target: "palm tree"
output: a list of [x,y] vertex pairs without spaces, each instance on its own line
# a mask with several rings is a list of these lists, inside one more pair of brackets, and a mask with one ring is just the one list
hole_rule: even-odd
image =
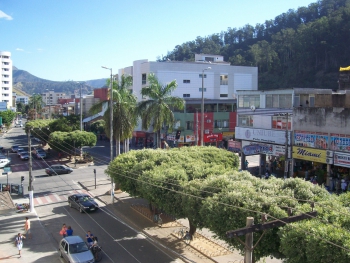
[[37,117],[37,113],[40,112],[41,112],[43,104],[42,96],[40,94],[36,94],[34,93],[30,99],[29,104],[30,109],[32,109],[33,119],[36,119]]
[[[113,81],[113,138],[116,142],[116,156],[120,155],[120,142],[128,139],[132,137],[132,133],[137,123],[137,115],[135,114],[136,104],[137,99],[130,91],[128,88],[132,85],[132,77],[122,75],[120,81]],[[95,114],[101,111],[103,104],[108,103],[108,108],[105,112],[103,118],[105,121],[105,129],[106,135],[110,138],[109,134],[110,128],[110,103],[107,101],[103,101],[93,105],[90,110],[90,113]],[[107,80],[107,85],[109,85],[110,80]]]
[[148,77],[149,85],[141,90],[142,97],[146,96],[150,99],[143,101],[138,104],[137,113],[142,119],[142,129],[148,130],[152,125],[153,130],[157,132],[157,147],[160,148],[161,147],[160,138],[160,133],[163,126],[168,126],[172,127],[175,122],[174,115],[171,109],[171,107],[179,109],[184,109],[185,101],[181,98],[171,96],[172,91],[176,89],[177,86],[176,79],[165,85],[163,85],[160,83],[155,75],[151,73]]

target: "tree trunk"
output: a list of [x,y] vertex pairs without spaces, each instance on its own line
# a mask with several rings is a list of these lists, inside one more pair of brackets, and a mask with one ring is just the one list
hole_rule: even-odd
[[116,157],[119,156],[120,152],[120,135],[117,135],[116,138]]
[[158,130],[157,133],[157,148],[161,148],[161,144],[160,133],[162,131]]
[[192,224],[191,220],[189,218],[189,227],[190,225],[189,233],[191,237],[192,241],[193,239],[193,237],[196,232],[196,225]]

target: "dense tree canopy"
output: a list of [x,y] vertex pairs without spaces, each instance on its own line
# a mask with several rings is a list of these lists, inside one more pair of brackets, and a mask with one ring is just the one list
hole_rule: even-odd
[[13,121],[16,116],[16,113],[10,110],[5,110],[7,111],[1,111],[0,114],[1,119],[2,117],[2,122],[5,126],[9,127]]
[[[230,152],[212,147],[185,147],[167,150],[146,150],[134,151],[118,156],[109,166],[106,173],[119,183],[121,189],[126,191],[132,195],[147,199],[150,203],[177,217],[188,218],[190,223],[190,232],[194,233],[197,227],[206,227],[213,231],[217,236],[243,252],[245,247],[236,239],[229,239],[226,234],[227,231],[245,227],[246,217],[254,217],[255,224],[262,223],[261,214],[267,214],[268,221],[280,219],[288,216],[287,209],[291,208],[294,215],[312,211],[311,204],[314,204],[318,213],[317,217],[262,232],[254,232],[254,256],[255,260],[271,255],[280,258],[284,258],[286,263],[343,262],[350,262],[350,213],[348,208],[350,195],[339,196],[330,194],[322,188],[299,179],[292,179],[284,180],[273,178],[265,180],[251,176],[247,171],[241,172],[237,170],[238,164],[238,157]],[[240,237],[243,242],[245,237]],[[260,242],[256,244],[261,236]]]
[[297,87],[328,88],[336,89],[339,67],[349,66],[350,56],[350,50],[347,46],[350,42],[350,35],[348,31],[350,18],[350,0],[321,0],[304,7],[300,7],[296,10],[291,9],[272,20],[268,20],[255,26],[246,25],[241,28],[229,28],[225,31],[205,37],[198,37],[194,40],[178,45],[164,57],[158,60],[163,61],[169,59],[179,61],[194,61],[194,54],[202,53],[223,55],[226,61],[239,66],[257,66],[259,70],[259,89],[272,89]]

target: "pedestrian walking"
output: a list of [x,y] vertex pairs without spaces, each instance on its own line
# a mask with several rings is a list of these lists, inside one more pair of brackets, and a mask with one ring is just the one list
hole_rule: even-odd
[[73,234],[73,228],[72,230],[71,226],[68,226],[67,230],[66,231],[67,236],[72,236]]
[[24,236],[20,233],[19,232],[15,239],[15,245],[17,246],[18,250],[19,259],[21,256],[21,252],[23,245],[23,239],[25,239],[25,236]]
[[87,231],[87,236],[86,234],[87,244],[88,242],[89,246],[92,246],[93,245],[93,241],[94,237],[92,233],[89,231]]
[[67,235],[67,229],[66,224],[63,224],[62,228],[61,228],[60,232],[59,232],[62,237],[66,237]]
[[246,159],[244,165],[245,163],[245,168],[247,171],[249,163]]
[[25,236],[27,236],[30,240],[32,236],[31,233],[31,225],[30,221],[28,217],[24,218],[26,219],[24,227],[25,232]]

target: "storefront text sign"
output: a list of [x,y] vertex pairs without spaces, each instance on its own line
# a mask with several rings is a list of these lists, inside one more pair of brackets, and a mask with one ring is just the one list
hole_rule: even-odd
[[350,154],[338,152],[334,152],[334,165],[344,167],[346,167],[350,168]]
[[301,131],[295,131],[294,134],[294,144],[298,146],[314,148],[323,149],[328,149],[328,138],[329,140],[328,134],[322,133],[313,133]]
[[[286,141],[286,131],[282,131],[263,129],[256,129],[250,128],[236,127],[235,130],[235,134],[236,134],[235,138],[244,140],[260,142],[264,143],[268,143],[279,144],[284,145]],[[288,132],[288,139],[290,142],[290,132]]]
[[187,142],[195,142],[196,138],[195,139],[195,135],[186,135],[185,140]]
[[350,135],[336,134],[331,134],[331,144],[330,149],[333,150],[338,150],[343,151],[350,152]]
[[[244,154],[247,155],[262,154],[266,154],[276,156],[280,156],[285,155],[285,146],[279,145],[267,144],[257,143],[246,141],[242,141],[242,145]],[[290,146],[289,149],[289,154],[288,158],[290,158]],[[257,147],[250,147],[252,146],[259,146]],[[254,152],[255,149],[258,152]]]
[[293,146],[293,152],[292,157],[295,159],[299,159],[316,162],[321,163],[326,163],[326,151],[317,149],[307,148],[297,146]]
[[206,142],[213,142],[222,141],[222,133],[218,133],[214,134],[204,134],[204,136],[203,141]]

